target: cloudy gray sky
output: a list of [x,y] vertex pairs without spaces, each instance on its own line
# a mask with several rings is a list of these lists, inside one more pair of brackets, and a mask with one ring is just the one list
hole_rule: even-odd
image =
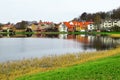
[[15,23],[22,20],[26,20],[31,21],[35,20],[37,21],[41,20],[46,21],[51,21],[55,22],[68,21],[74,18],[75,17],[79,16],[81,13],[85,12],[89,12],[91,13],[101,11],[108,11],[119,7],[120,5],[120,0],[0,0],[0,23],[5,23],[10,22]]

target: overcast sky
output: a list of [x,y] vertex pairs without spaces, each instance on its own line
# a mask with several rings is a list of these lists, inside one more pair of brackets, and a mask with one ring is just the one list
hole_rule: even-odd
[[46,21],[60,22],[64,21],[68,21],[74,18],[79,16],[81,13],[85,12],[89,12],[91,13],[101,11],[107,11],[120,7],[120,0],[0,0],[0,23],[5,23],[10,22],[15,23],[22,20],[26,20],[31,21],[35,20],[37,21],[41,20]]

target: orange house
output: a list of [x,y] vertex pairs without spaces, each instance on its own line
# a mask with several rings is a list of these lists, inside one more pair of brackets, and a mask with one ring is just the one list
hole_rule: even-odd
[[68,32],[74,32],[74,25],[69,22],[64,22],[64,23],[67,27],[68,28]]
[[78,31],[84,31],[88,29],[88,25],[91,24],[93,24],[93,22],[83,22],[74,21],[70,22],[64,22],[64,23],[67,27],[68,28],[68,32],[71,31],[71,32]]

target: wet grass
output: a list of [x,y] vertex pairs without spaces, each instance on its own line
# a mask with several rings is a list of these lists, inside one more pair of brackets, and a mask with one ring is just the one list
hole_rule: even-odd
[[15,80],[120,80],[120,54],[118,54],[110,57],[109,57],[96,60],[87,62],[85,63],[76,65],[69,67],[59,69],[47,72],[35,74],[27,76],[22,77]]
[[44,57],[40,59],[37,58],[33,59],[25,59],[21,61],[15,61],[3,63],[0,64],[0,80],[13,80],[18,77],[22,76],[36,73],[49,71],[54,70],[60,68],[72,66],[74,65],[83,63],[88,61],[95,60],[99,58],[108,57],[108,56],[112,56],[119,53],[120,52],[120,48],[118,46],[118,48],[106,51],[101,51],[90,53],[85,53],[83,54],[79,53],[69,54],[58,56]]

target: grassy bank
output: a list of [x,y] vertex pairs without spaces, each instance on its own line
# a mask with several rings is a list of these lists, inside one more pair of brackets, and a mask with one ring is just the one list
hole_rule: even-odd
[[110,56],[120,53],[120,49],[118,46],[118,48],[106,51],[102,51],[91,53],[86,53],[82,54],[80,53],[72,54],[68,54],[59,56],[45,57],[44,57],[40,59],[34,58],[36,59],[31,59],[19,61],[17,61],[2,63],[0,65],[0,80],[13,80],[18,77],[22,76],[36,73],[40,72],[44,72],[57,69],[60,68],[66,67],[74,65],[83,63],[88,61],[95,60],[99,58],[107,57]]
[[21,78],[15,79],[18,80],[120,80],[120,54],[118,54],[110,57],[99,59],[94,61],[90,61],[83,64],[75,65],[73,66],[60,69],[59,69],[52,71],[41,73],[31,75],[27,76],[25,76]]

